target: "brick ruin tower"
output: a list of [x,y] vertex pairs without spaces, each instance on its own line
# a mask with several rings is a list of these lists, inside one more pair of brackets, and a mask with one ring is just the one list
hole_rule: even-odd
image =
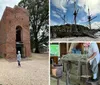
[[16,6],[14,8],[6,7],[6,8],[3,15],[1,20],[0,23],[0,56],[4,57],[5,58],[16,58],[16,55],[19,49],[20,53],[21,51],[22,57],[27,57],[31,55],[30,44],[30,37],[29,22],[29,18],[28,11],[26,9]]

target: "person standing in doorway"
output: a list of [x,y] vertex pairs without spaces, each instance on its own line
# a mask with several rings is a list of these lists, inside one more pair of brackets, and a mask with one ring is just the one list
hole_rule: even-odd
[[22,67],[21,66],[21,63],[20,65],[21,60],[21,56],[20,51],[18,51],[17,58],[18,66]]

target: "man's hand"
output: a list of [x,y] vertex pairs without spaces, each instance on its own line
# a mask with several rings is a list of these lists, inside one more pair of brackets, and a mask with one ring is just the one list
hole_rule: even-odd
[[95,57],[97,53],[95,52],[87,59],[87,63],[88,62]]
[[88,62],[92,59],[90,58],[88,58],[87,61]]

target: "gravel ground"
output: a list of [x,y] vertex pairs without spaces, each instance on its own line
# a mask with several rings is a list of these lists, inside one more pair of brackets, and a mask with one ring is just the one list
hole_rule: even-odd
[[10,62],[4,59],[0,59],[0,85],[48,85],[49,81],[49,72],[48,74],[49,68],[48,70],[49,65],[48,60],[49,58],[47,54],[32,54],[32,58],[28,59],[25,60],[25,59],[21,61],[21,63],[22,67],[18,67],[17,64],[17,62],[16,61]]
[[[57,79],[51,77],[50,81],[50,85],[57,85]],[[65,82],[60,79],[59,81],[59,85],[66,85],[66,82]]]

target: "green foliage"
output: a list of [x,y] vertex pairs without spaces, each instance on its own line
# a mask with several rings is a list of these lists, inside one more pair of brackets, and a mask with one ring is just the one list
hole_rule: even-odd
[[39,48],[41,48],[45,45],[46,47],[48,44],[49,34],[48,36],[49,32],[49,26],[48,28],[49,19],[49,4],[48,0],[21,0],[19,4],[18,3],[19,6],[27,9],[29,13],[30,25],[31,30],[30,28],[31,40],[31,46],[32,48],[31,49],[35,48],[35,52],[38,53],[39,53]]
[[3,58],[1,55],[0,58]]
[[[57,37],[66,37],[73,36],[73,32],[75,31],[75,25],[73,24],[65,24],[67,25],[54,26],[49,27],[52,29],[50,29],[52,37],[54,33],[55,35],[56,33]],[[92,29],[90,30],[89,28],[82,25],[76,25],[78,31],[81,35],[82,36],[83,31],[88,32],[88,31],[91,32],[89,31],[93,32],[97,30]]]

